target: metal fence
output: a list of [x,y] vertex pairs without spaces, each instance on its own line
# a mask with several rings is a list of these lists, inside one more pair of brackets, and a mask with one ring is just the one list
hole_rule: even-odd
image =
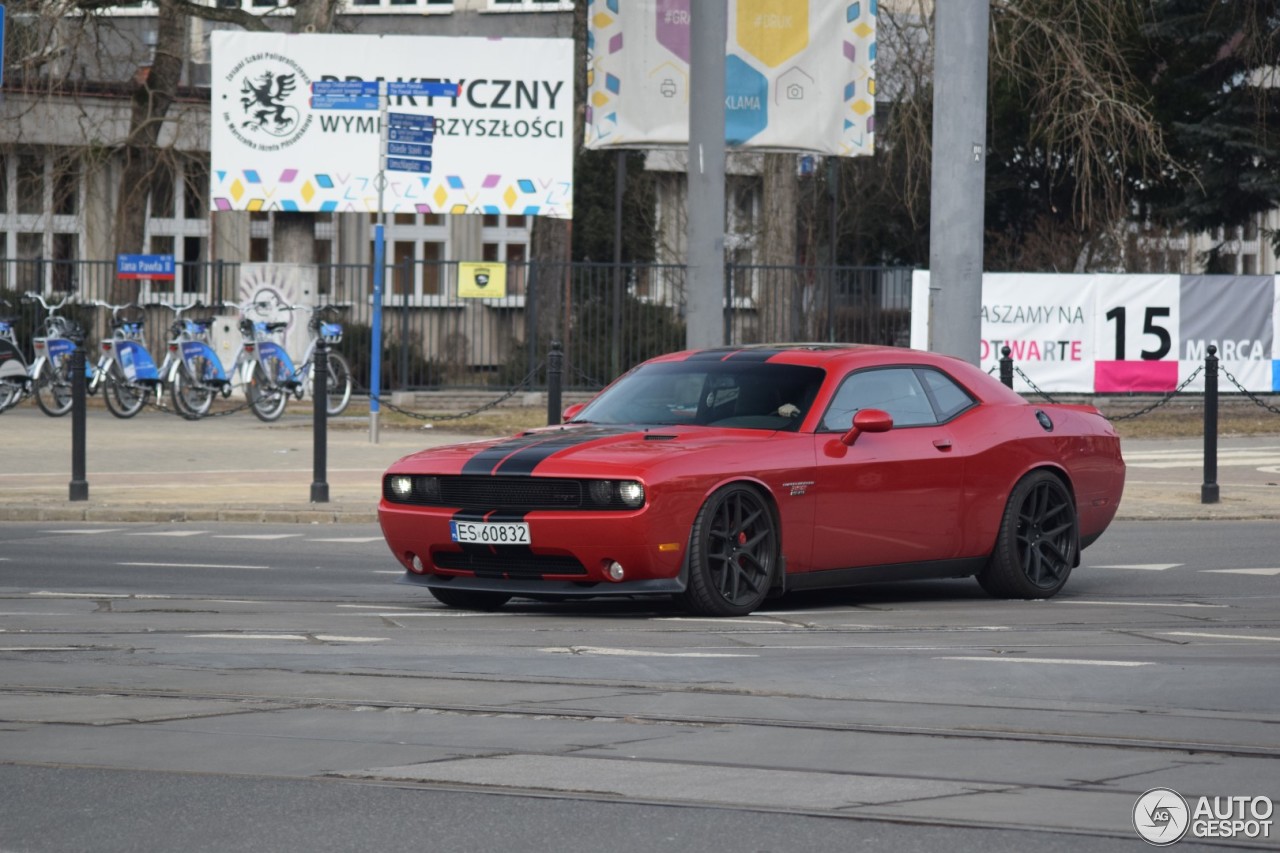
[[[685,268],[678,265],[585,263],[493,263],[505,273],[506,294],[459,297],[459,276],[474,271],[455,262],[405,262],[384,269],[382,383],[383,391],[502,387],[523,383],[540,388],[546,380],[541,371],[552,339],[563,343],[566,389],[597,388],[642,360],[685,347]],[[729,265],[725,271],[725,345],[791,341],[846,341],[906,345],[910,333],[910,268],[778,267]],[[18,317],[26,347],[41,327],[40,307],[17,304],[23,292],[36,291],[54,302],[73,289],[77,298],[62,313],[83,325],[91,342],[109,333],[108,315],[90,304],[94,301],[205,305],[204,314],[226,317],[214,330],[225,336],[236,334],[235,312],[222,306],[248,297],[241,280],[258,282],[247,266],[222,262],[178,264],[173,280],[118,280],[114,261],[0,260],[0,298],[12,303],[0,313]],[[371,264],[304,266],[296,302],[320,303],[350,303],[341,350],[351,363],[358,388],[368,388],[372,335],[374,269]],[[153,353],[163,353],[173,312],[150,307],[147,318],[148,344]]]

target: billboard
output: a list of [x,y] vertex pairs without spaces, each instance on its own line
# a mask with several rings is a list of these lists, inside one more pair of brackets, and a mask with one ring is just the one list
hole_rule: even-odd
[[[377,35],[262,33],[223,30],[212,33],[211,208],[217,210],[333,212],[378,212],[382,163],[381,118],[387,109],[429,117],[434,124],[430,171],[386,171],[381,202],[387,213],[472,213],[537,215],[564,218],[572,217],[573,45],[570,39],[515,38],[511,39]],[[450,97],[395,96],[312,99],[313,82],[349,81],[360,93],[382,81],[456,83],[457,95]]]
[[[823,0],[730,0],[725,74],[726,144],[735,148],[813,152],[837,156],[871,155],[874,147],[876,0],[834,3]],[[587,148],[678,147],[688,145],[690,30],[692,0],[617,0],[595,4],[589,19],[586,142]]]
[[[1222,372],[1221,390],[1237,391],[1231,379],[1250,392],[1280,392],[1280,287],[1276,276],[1204,276],[1169,274],[1118,274],[1074,275],[986,273],[982,283],[980,366],[994,372],[1006,345],[1021,375],[1015,374],[1015,390],[1032,391],[1027,379],[1046,392],[1123,393],[1166,393],[1175,391],[1203,366],[1209,345],[1216,346]],[[928,344],[929,272],[919,270],[913,275],[912,347],[926,350]],[[1203,391],[1202,373],[1189,382],[1186,390]]]

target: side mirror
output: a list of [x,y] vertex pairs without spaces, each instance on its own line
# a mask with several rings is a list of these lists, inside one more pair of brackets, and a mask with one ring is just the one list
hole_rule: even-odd
[[585,409],[586,405],[585,403],[576,403],[565,408],[562,413],[562,421],[567,422],[572,420]]
[[852,426],[848,432],[842,436],[841,443],[851,447],[862,433],[878,433],[890,431],[893,426],[893,417],[883,410],[875,409],[864,409],[857,412],[854,416]]

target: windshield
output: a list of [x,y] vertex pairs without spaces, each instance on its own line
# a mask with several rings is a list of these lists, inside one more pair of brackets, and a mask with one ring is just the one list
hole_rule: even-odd
[[795,431],[814,400],[825,371],[812,367],[744,361],[688,361],[645,364],[628,374],[589,404],[574,421],[608,424],[692,425]]

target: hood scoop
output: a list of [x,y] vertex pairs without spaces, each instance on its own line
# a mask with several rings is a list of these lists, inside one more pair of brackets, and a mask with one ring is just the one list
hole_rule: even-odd
[[675,440],[678,436],[667,434],[647,434],[643,437],[645,441],[664,441]]

